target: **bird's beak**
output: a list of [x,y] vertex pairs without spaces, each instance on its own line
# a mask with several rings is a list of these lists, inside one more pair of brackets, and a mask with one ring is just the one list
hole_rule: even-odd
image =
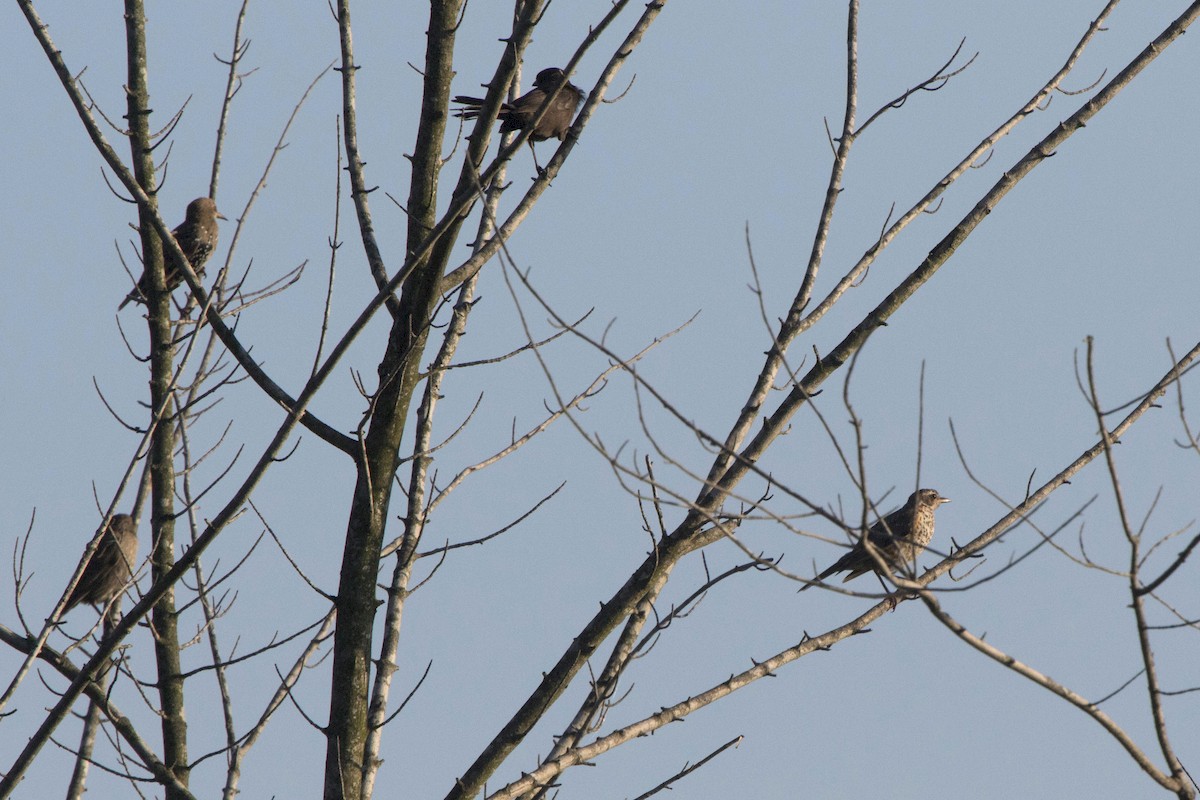
[[226,217],[222,214],[218,212],[216,215],[216,218],[228,221],[228,218]]

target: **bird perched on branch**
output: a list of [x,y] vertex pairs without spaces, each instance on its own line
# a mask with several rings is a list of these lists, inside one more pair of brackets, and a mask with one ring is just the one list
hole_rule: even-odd
[[[935,512],[940,505],[951,501],[932,489],[921,489],[911,495],[905,505],[876,522],[868,531],[867,537],[878,555],[896,573],[900,573],[913,564],[930,542],[934,534]],[[823,580],[839,572],[848,571],[843,583],[871,571],[879,572],[879,565],[860,540],[836,562],[819,574],[817,580]],[[809,583],[802,587],[801,592],[815,584]]]
[[[530,133],[529,140],[532,151],[534,142],[544,141],[551,138],[563,139],[571,125],[576,111],[584,96],[582,89],[568,81],[562,68],[545,68],[538,73],[533,83],[533,89],[509,103],[502,103],[497,118],[502,121],[501,133],[529,129],[547,98],[559,89],[552,102]],[[464,106],[455,113],[458,118],[475,119],[480,115],[484,103],[484,99],[468,96],[456,96],[452,100]]]
[[[218,212],[214,201],[208,197],[200,197],[189,203],[184,221],[171,232],[195,272],[203,276],[204,266],[216,247],[218,238],[217,219],[227,219]],[[148,276],[144,270],[135,287],[118,307],[119,311],[132,301],[144,303],[149,293],[149,281]],[[166,275],[167,291],[173,291],[183,280],[182,271],[167,254]]]
[[63,613],[82,603],[104,606],[120,593],[131,579],[137,554],[137,527],[132,517],[125,514],[114,514],[111,519],[92,556],[69,597]]

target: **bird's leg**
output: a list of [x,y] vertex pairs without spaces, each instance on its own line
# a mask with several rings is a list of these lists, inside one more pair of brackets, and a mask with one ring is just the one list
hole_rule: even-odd
[[536,150],[532,138],[529,138],[528,142],[533,158],[536,170],[539,175],[543,173],[543,168],[539,164],[536,155]]
[[899,604],[899,598],[905,593],[900,589],[893,589],[888,586],[881,575],[877,572],[873,572],[874,576],[878,579],[885,594],[884,600],[889,604],[889,611],[894,612]]

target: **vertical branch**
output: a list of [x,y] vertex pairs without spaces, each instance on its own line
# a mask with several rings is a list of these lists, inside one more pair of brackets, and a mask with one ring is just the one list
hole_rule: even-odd
[[[213,669],[215,675],[225,736],[227,767],[222,796],[226,800],[233,800],[238,792],[237,788],[241,773],[242,753],[238,746],[233,707],[226,666],[220,648],[216,626],[220,611],[215,605],[209,591],[207,578],[201,561],[197,559],[193,565],[193,572]],[[191,545],[195,546],[197,535],[196,503],[191,486],[191,474],[195,463],[192,457],[188,431],[189,420],[181,417],[178,426],[182,467],[182,495],[186,508]],[[202,366],[190,392],[194,394],[209,371]],[[220,341],[214,336],[209,336],[210,344]],[[190,398],[185,407],[191,408]]]
[[[337,4],[337,16],[341,49],[341,66],[336,69],[341,72],[344,128],[343,134],[347,161],[347,169],[351,182],[351,196],[354,202],[364,251],[370,271],[379,289],[383,290],[388,281],[382,255],[375,237],[372,218],[367,197],[375,188],[368,189],[365,182],[364,165],[359,149],[357,129],[356,71],[361,68],[355,63],[349,0],[340,0]],[[399,311],[398,302],[395,297],[389,295],[385,301],[389,310],[394,317]]]
[[[151,480],[151,577],[158,582],[174,565],[174,475],[173,452],[175,434],[172,395],[174,380],[174,348],[170,293],[166,284],[161,243],[151,219],[151,210],[138,206],[145,271],[150,278],[148,299],[151,356],[150,407],[167,410],[162,422],[153,431],[149,453]],[[163,761],[181,785],[188,785],[187,730],[173,587],[154,608],[152,615],[163,743]],[[145,12],[141,0],[125,0],[127,63],[127,117],[130,133],[133,171],[139,186],[153,199],[157,188],[149,124],[150,116]],[[165,798],[174,800],[180,796],[172,786],[165,786]]]
[[86,714],[70,782],[65,796],[67,800],[82,800],[86,789],[86,783],[89,772],[96,735],[99,728],[100,716],[98,707],[93,703],[89,703],[88,710]]
[[243,0],[236,21],[233,43],[228,64],[228,76],[217,131],[210,182],[209,196],[215,199],[217,195],[218,182],[222,151],[226,135],[229,112],[233,98],[241,84],[241,77],[238,73],[238,65],[248,46],[242,42],[242,31],[249,0]]
[[86,784],[93,753],[96,736],[100,723],[100,708],[93,702],[89,702],[80,738],[80,743],[76,754],[75,763],[66,795],[66,800],[82,800],[87,789]]
[[1160,749],[1173,777],[1182,788],[1179,793],[1180,798],[1194,797],[1190,789],[1190,780],[1171,744],[1166,723],[1153,649],[1149,636],[1149,626],[1145,614],[1145,595],[1140,589],[1141,538],[1130,523],[1112,446],[1113,441],[1105,422],[1096,384],[1093,360],[1095,340],[1089,335],[1086,340],[1086,366],[1088,385],[1088,400],[1097,421],[1107,469],[1111,482],[1121,528],[1128,543],[1130,560],[1129,587],[1143,665],[1149,704],[1155,732]]
[[[439,298],[438,287],[450,249],[445,243],[437,253],[404,259],[413,261],[401,277],[401,298],[386,298],[393,317],[385,351],[378,366],[379,386],[371,400],[368,427],[357,462],[357,479],[351,505],[336,601],[338,619],[335,631],[324,789],[325,800],[363,800],[364,781],[373,781],[375,767],[368,752],[370,671],[379,563],[399,450],[412,397],[421,378],[418,362],[426,344],[431,316]],[[453,69],[451,60],[462,0],[432,2],[428,27],[422,110],[412,161],[413,173],[410,191],[408,252],[415,255],[425,244],[436,218],[437,185]],[[342,47],[343,105],[348,167],[362,236],[373,275],[381,288],[389,285],[372,231],[356,137],[353,48],[348,0],[340,0],[337,7]]]
[[[409,482],[404,534],[396,553],[396,563],[388,590],[388,602],[377,670],[370,706],[364,764],[364,797],[371,797],[379,764],[378,753],[382,738],[382,727],[387,717],[387,700],[396,666],[400,629],[412,572],[428,511],[426,500],[428,471],[433,459],[431,455],[434,414],[447,368],[451,363],[466,329],[467,319],[473,306],[477,274],[465,281],[461,287],[440,349],[432,365],[417,415]],[[505,167],[502,163],[487,193],[475,241],[476,250],[491,232],[505,177]],[[426,235],[427,231],[416,230],[415,235]],[[431,214],[433,210],[422,204]]]
[[328,277],[320,331],[310,374],[310,379],[317,374],[321,364],[321,359],[329,329],[329,322],[336,269],[337,253],[341,246],[339,233],[340,229],[342,154],[339,144],[341,139],[341,121],[339,117],[336,122],[337,134],[335,138],[336,167],[335,172],[335,193],[333,230],[329,240],[330,255]]
[[838,145],[826,191],[826,195],[804,278],[789,315],[789,323],[797,321],[800,313],[809,302],[828,236],[837,199],[842,190],[842,182],[851,147],[855,139],[855,130],[857,107],[858,66],[857,57],[859,0],[850,0],[847,13],[846,91],[842,132],[837,140]]
[[425,523],[426,480],[432,459],[430,455],[434,415],[446,369],[451,362],[466,328],[466,324],[472,305],[477,275],[464,283],[460,290],[451,321],[443,338],[443,344],[431,369],[417,414],[405,525],[402,543],[396,553],[396,563],[388,593],[388,602],[376,675],[370,705],[363,771],[363,798],[371,798],[380,761],[378,755],[382,737],[382,728],[387,716],[387,703],[392,678],[397,668],[396,662],[401,624],[417,550]]
[[777,336],[747,401],[724,442],[722,451],[714,460],[697,503],[703,504],[705,497],[715,490],[716,483],[733,462],[735,454],[760,414],[777,375],[784,363],[784,356],[789,345],[801,331],[801,315],[810,300],[830,229],[837,200],[840,194],[851,147],[855,139],[858,74],[857,49],[859,0],[850,0],[847,14],[846,89],[843,124],[826,189],[825,198],[803,280]]

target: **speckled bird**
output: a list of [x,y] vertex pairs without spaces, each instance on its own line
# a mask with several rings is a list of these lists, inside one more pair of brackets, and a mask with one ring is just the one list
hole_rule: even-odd
[[130,581],[137,556],[137,527],[132,517],[126,514],[114,514],[111,519],[80,579],[73,589],[63,613],[82,603],[104,606],[117,596]]
[[[920,489],[911,495],[905,505],[876,522],[868,531],[868,537],[876,552],[897,574],[915,563],[916,558],[925,550],[934,535],[935,511],[940,505],[951,501],[932,489]],[[843,583],[871,571],[878,571],[878,564],[860,540],[836,562],[819,574],[817,580],[823,580],[837,573],[847,571]],[[814,583],[808,583],[800,591],[811,587]]]
[[[184,221],[171,232],[197,275],[203,275],[205,264],[215,249],[218,241],[218,228],[217,219],[227,219],[218,212],[215,202],[210,197],[200,197],[189,203]],[[149,293],[149,276],[143,271],[135,289],[131,291],[117,309],[122,310],[130,301],[145,303]],[[183,280],[183,273],[168,255],[166,269],[166,283],[168,291],[173,291]]]

